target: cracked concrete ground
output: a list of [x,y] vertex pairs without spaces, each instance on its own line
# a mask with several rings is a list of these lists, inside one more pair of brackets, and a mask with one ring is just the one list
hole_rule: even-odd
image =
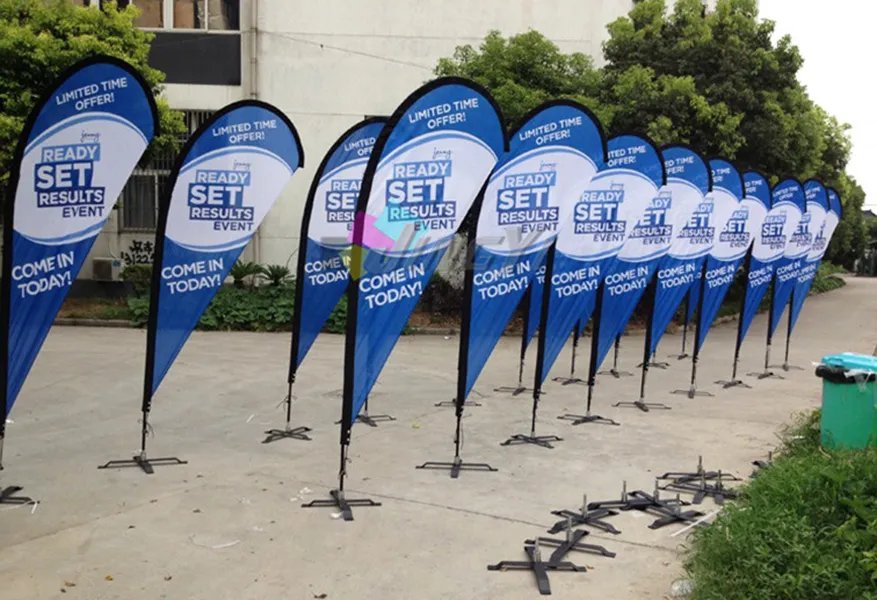
[[[633,488],[652,489],[654,476],[668,470],[689,470],[702,453],[707,466],[749,475],[752,460],[764,457],[776,442],[775,431],[795,412],[819,405],[820,384],[808,364],[826,354],[847,350],[871,354],[877,339],[874,311],[877,280],[849,278],[845,289],[810,299],[793,338],[792,361],[808,368],[783,380],[752,381],[755,389],[723,391],[711,382],[729,376],[736,323],[723,324],[710,333],[700,362],[700,386],[717,396],[692,400],[668,392],[688,384],[689,363],[672,360],[670,369],[650,372],[648,400],[667,402],[674,410],[646,413],[611,406],[616,401],[636,398],[639,380],[601,378],[595,394],[595,408],[624,425],[573,427],[555,416],[582,406],[585,387],[549,384],[540,408],[537,432],[564,437],[554,450],[530,446],[500,447],[501,440],[528,430],[531,398],[494,394],[493,387],[514,383],[519,339],[503,339],[479,380],[473,397],[483,404],[466,412],[464,459],[492,463],[497,473],[464,473],[454,482],[445,472],[414,470],[416,463],[452,458],[453,409],[432,407],[454,394],[457,340],[435,335],[401,339],[372,396],[372,413],[391,413],[398,420],[375,427],[354,427],[348,490],[383,502],[382,508],[356,508],[353,523],[332,519],[332,509],[302,510],[301,501],[323,497],[336,481],[343,339],[322,335],[300,371],[294,421],[313,427],[311,443],[285,440],[263,446],[263,430],[281,425],[289,340],[286,334],[194,333],[155,399],[150,456],[177,455],[190,464],[160,468],[150,477],[136,470],[99,471],[98,463],[129,456],[139,443],[138,420],[145,334],[137,330],[57,328],[52,331],[11,416],[2,485],[21,485],[41,502],[38,507],[0,507],[0,586],[3,598],[159,599],[438,599],[531,598],[538,595],[530,573],[489,573],[485,566],[503,559],[522,560],[522,540],[543,534],[555,520],[550,510],[577,507],[584,491],[593,500],[617,497],[623,479]],[[662,599],[682,572],[679,554],[685,536],[670,537],[680,526],[651,531],[647,516],[626,513],[612,519],[622,535],[594,534],[587,539],[619,553],[615,560],[580,554],[571,560],[594,568],[587,573],[551,574],[552,591],[557,599]],[[744,346],[741,373],[761,368],[766,321],[759,316]],[[633,371],[641,356],[642,334],[624,337],[620,366]],[[659,348],[660,358],[679,350],[680,335],[667,335]],[[551,376],[567,374],[569,344]],[[587,341],[579,365],[586,365]]]

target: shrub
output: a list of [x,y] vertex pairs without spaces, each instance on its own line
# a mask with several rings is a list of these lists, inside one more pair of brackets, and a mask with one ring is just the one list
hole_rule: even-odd
[[136,327],[142,327],[146,326],[148,322],[149,306],[149,295],[144,295],[142,296],[136,296],[128,298],[128,305],[130,312],[130,319],[132,324]]
[[877,449],[855,451],[827,452],[819,447],[818,412],[804,418],[786,433],[782,450],[773,465],[745,485],[739,502],[726,508],[713,525],[696,531],[685,566],[695,582],[692,600],[801,600],[844,599],[877,600]]
[[[291,326],[294,301],[294,291],[291,286],[283,285],[249,289],[242,289],[231,286],[222,286],[202,316],[196,328],[200,330],[244,331],[274,331],[289,330]],[[145,297],[132,297],[128,302],[132,324],[141,327],[147,325],[149,309],[149,299]]]
[[824,260],[819,266],[811,288],[811,294],[821,293],[833,290],[842,287],[847,283],[841,278],[835,275],[846,271],[844,269]]
[[124,267],[121,273],[122,280],[131,283],[135,296],[148,296],[149,290],[151,285],[152,269],[152,264],[129,264]]
[[241,289],[234,287],[222,286],[200,319],[198,328],[204,330],[243,331],[277,331],[290,329],[294,302],[294,290],[288,286],[268,286],[251,289]]
[[288,283],[292,277],[290,269],[283,265],[267,265],[262,268],[261,276],[273,286],[279,286]]
[[238,260],[230,269],[229,274],[233,279],[234,287],[241,289],[248,282],[251,289],[254,285],[256,278],[263,273],[263,267],[253,262],[246,262]]

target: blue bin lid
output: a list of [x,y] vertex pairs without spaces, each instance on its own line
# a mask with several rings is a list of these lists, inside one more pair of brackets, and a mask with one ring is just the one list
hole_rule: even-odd
[[846,352],[841,354],[830,355],[823,357],[822,362],[827,365],[844,367],[847,370],[860,370],[873,372],[877,372],[877,356],[867,355]]

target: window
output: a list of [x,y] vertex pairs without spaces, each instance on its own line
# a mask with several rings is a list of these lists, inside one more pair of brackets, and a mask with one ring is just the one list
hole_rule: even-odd
[[188,29],[227,30],[236,31],[240,29],[240,0],[173,0],[173,26],[177,29]]
[[137,169],[132,175],[124,188],[120,199],[121,203],[122,230],[127,231],[155,231],[157,223],[158,201],[168,178],[167,172],[156,171],[149,174],[146,170]]
[[[156,155],[148,164],[137,166],[125,186],[120,197],[120,230],[124,232],[150,232],[156,229],[159,204],[169,179],[170,172],[173,167],[176,157],[174,153],[169,152]],[[180,139],[181,144],[213,115],[213,111],[203,110],[182,110],[187,132]]]
[[139,27],[150,28],[164,28],[164,17],[163,13],[164,7],[164,0],[118,0],[118,7],[120,10],[132,4],[141,12],[134,24]]

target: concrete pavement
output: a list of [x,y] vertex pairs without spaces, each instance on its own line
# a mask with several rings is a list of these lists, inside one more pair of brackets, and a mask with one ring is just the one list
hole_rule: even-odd
[[[711,382],[729,376],[736,323],[721,325],[709,334],[700,364],[700,387],[717,396],[692,400],[668,392],[688,385],[689,363],[672,360],[671,369],[650,371],[649,400],[669,403],[674,410],[643,413],[610,405],[637,397],[639,378],[601,378],[595,394],[595,409],[622,422],[622,428],[593,425],[573,427],[555,416],[582,409],[585,387],[548,384],[540,409],[537,432],[563,436],[554,451],[532,446],[500,447],[505,437],[528,431],[531,397],[493,394],[493,387],[515,383],[519,339],[503,339],[476,386],[478,406],[466,410],[464,459],[491,463],[499,473],[464,473],[455,482],[444,472],[413,469],[425,460],[450,460],[453,448],[453,409],[432,407],[455,393],[457,339],[438,336],[405,337],[399,343],[371,398],[372,413],[392,413],[398,420],[375,428],[354,426],[348,485],[351,495],[362,494],[383,502],[383,507],[356,509],[354,523],[333,519],[331,509],[300,509],[300,502],[323,497],[336,483],[343,338],[322,335],[300,371],[294,408],[295,422],[313,427],[311,443],[285,440],[263,446],[263,430],[281,425],[289,342],[287,334],[195,333],[155,398],[150,455],[184,457],[189,465],[160,468],[152,477],[135,470],[99,471],[94,467],[112,458],[128,458],[139,444],[139,412],[145,333],[139,330],[54,328],[12,412],[0,485],[21,485],[41,502],[37,509],[0,507],[0,586],[3,598],[240,600],[269,598],[514,600],[538,596],[530,573],[488,573],[486,566],[504,559],[523,560],[522,540],[543,534],[555,520],[549,510],[578,507],[583,491],[593,500],[615,498],[625,478],[632,488],[652,489],[654,476],[668,470],[689,470],[702,453],[707,466],[749,475],[752,460],[764,457],[776,443],[775,433],[792,413],[819,405],[820,385],[808,363],[839,350],[872,353],[877,337],[874,315],[877,280],[851,278],[844,289],[808,300],[793,339],[792,361],[808,368],[783,380],[750,381],[756,388],[723,391]],[[615,560],[578,554],[571,560],[594,568],[589,572],[551,574],[552,591],[557,599],[662,599],[681,572],[679,526],[650,531],[648,517],[627,513],[612,519],[621,536],[594,534],[588,539],[619,553]],[[741,373],[762,367],[766,319],[758,317],[744,346]],[[633,372],[642,352],[642,334],[623,337],[621,366]],[[680,335],[665,336],[658,356],[678,351]],[[551,375],[567,374],[569,344]],[[586,368],[589,339],[585,339],[579,365]],[[532,374],[534,344],[526,372]],[[779,339],[774,357],[782,359]]]

